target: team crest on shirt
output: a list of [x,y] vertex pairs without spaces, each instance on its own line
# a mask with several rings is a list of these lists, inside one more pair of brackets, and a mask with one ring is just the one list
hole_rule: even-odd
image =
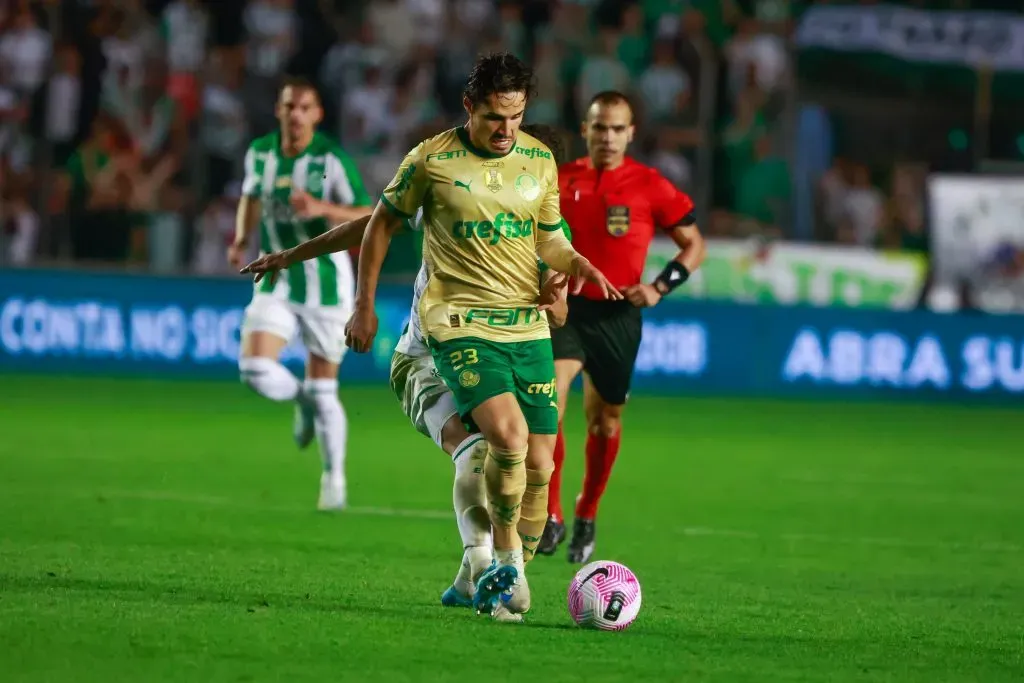
[[620,237],[628,233],[630,226],[630,210],[628,206],[608,206],[606,213],[606,225],[608,233],[616,237]]
[[516,179],[514,185],[516,191],[524,200],[532,202],[538,198],[541,191],[539,182],[534,176],[528,173],[522,173]]
[[459,384],[465,388],[472,388],[479,384],[480,380],[480,376],[476,371],[466,369],[459,374]]
[[278,189],[290,188],[292,184],[292,180],[290,176],[279,176],[275,181],[274,186]]
[[485,186],[493,193],[498,193],[503,187],[503,179],[501,173],[496,169],[492,168],[485,171]]

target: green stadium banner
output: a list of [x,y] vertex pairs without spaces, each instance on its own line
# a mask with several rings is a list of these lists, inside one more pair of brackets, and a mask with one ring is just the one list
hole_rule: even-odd
[[[915,307],[924,288],[928,265],[927,258],[920,254],[878,251],[848,247],[763,242],[758,240],[725,240],[709,239],[706,260],[686,285],[675,290],[670,297],[763,304],[829,306],[905,310]],[[645,281],[651,281],[678,252],[678,248],[671,240],[658,238],[651,246],[646,264]]]
[[801,17],[796,36],[796,44],[800,50],[821,50],[843,53],[863,53],[887,56],[901,61],[926,65],[943,65],[973,69],[988,67],[997,72],[1024,72],[1024,17],[1018,14],[990,12],[937,11],[913,9],[888,5],[854,6],[827,6],[817,5],[808,9]]

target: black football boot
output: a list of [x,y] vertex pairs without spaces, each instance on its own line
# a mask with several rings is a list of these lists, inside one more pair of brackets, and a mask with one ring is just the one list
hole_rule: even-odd
[[570,563],[586,564],[594,553],[596,529],[594,520],[576,519],[574,522],[573,531],[568,550],[568,559]]
[[553,555],[565,539],[566,535],[565,526],[563,522],[559,521],[553,516],[549,516],[547,520],[539,543],[536,550],[537,554],[548,555]]

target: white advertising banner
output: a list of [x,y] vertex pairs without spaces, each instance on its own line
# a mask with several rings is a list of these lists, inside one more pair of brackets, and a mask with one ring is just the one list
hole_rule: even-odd
[[992,313],[1024,313],[1024,177],[999,177],[976,175],[933,174],[928,180],[929,208],[934,276],[934,299],[939,306],[952,308],[967,305]]

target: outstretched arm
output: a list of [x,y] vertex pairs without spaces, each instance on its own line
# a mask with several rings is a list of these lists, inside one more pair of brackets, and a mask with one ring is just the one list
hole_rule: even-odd
[[368,213],[358,218],[345,222],[318,236],[300,244],[287,251],[291,252],[294,262],[309,260],[325,254],[348,250],[359,245],[363,238],[367,226],[372,216]]
[[356,220],[345,222],[316,237],[301,243],[295,247],[288,249],[263,255],[242,268],[239,272],[256,274],[255,281],[258,282],[267,274],[271,282],[276,278],[277,272],[297,263],[313,259],[323,255],[347,250],[359,245],[371,216],[367,215]]
[[381,201],[376,206],[363,235],[358,264],[355,308],[346,330],[346,344],[356,352],[363,353],[370,349],[377,330],[377,318],[375,312],[375,298],[381,269],[387,254],[392,237],[398,231],[405,221]]

